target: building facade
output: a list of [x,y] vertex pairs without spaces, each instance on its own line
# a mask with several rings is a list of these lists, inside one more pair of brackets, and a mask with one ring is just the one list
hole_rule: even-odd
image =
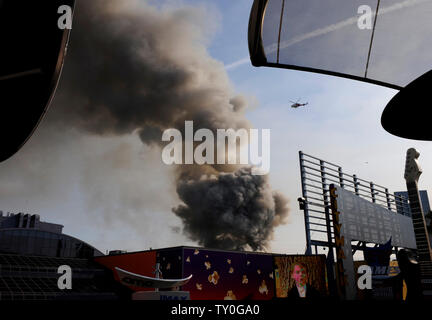
[[[4,215],[0,210],[0,300],[116,300],[121,298],[122,293],[125,289],[113,280],[112,273],[102,266],[94,262],[92,258],[104,255],[100,251],[81,240],[62,233],[63,225],[43,222],[38,215],[8,213]],[[62,274],[58,271],[60,266],[69,266],[71,271],[71,288],[60,288],[58,284],[59,278]]]
[[39,215],[33,214],[33,215],[21,213],[16,214],[10,213],[4,215],[0,210],[0,252],[18,254],[70,258],[90,258],[103,255],[103,253],[83,241],[62,233],[63,225],[51,223],[40,221]]
[[[397,200],[397,205],[396,203],[398,213],[407,215],[407,211],[409,216],[411,216],[411,210],[409,206],[408,196],[408,192],[406,191],[400,191],[394,193]],[[423,212],[426,216],[430,211],[430,205],[427,192],[426,190],[421,190],[419,191],[421,204],[422,204]]]

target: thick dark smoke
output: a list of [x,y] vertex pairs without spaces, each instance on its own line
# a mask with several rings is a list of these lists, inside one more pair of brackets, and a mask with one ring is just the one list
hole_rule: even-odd
[[[204,8],[189,7],[166,7],[158,9],[142,1],[95,0],[87,1],[82,0],[77,2],[69,48],[62,79],[54,107],[59,109],[55,121],[95,134],[104,135],[118,135],[138,133],[143,143],[160,147],[163,129],[174,128],[183,131],[185,120],[193,120],[194,128],[227,129],[251,128],[244,115],[248,103],[244,97],[235,95],[223,65],[209,56],[206,47],[208,22]],[[232,166],[218,166],[179,165],[176,179],[178,196],[185,203],[172,210],[184,221],[184,232],[192,239],[207,246],[230,249],[250,247],[254,249],[262,249],[267,245],[275,226],[282,222],[288,211],[285,199],[272,191],[264,176],[252,176],[249,169]]]
[[96,134],[124,134],[139,130],[140,136],[145,143],[161,143],[162,131],[168,128],[184,128],[184,120],[193,120],[196,127],[209,128],[248,128],[249,124],[242,114],[247,104],[244,98],[234,96],[230,83],[221,63],[211,58],[205,48],[206,34],[200,30],[207,28],[203,10],[191,7],[159,10],[141,1],[91,0],[93,1],[77,1],[72,32],[61,87],[58,107],[63,107],[62,120]]
[[286,200],[279,194],[272,192],[267,180],[267,176],[251,175],[250,168],[242,168],[233,173],[222,173],[217,176],[206,177],[198,181],[180,181],[178,185],[178,193],[185,205],[179,206],[173,210],[183,220],[185,233],[205,247],[239,249],[245,249],[247,245],[254,250],[264,249],[272,237],[272,229],[283,222],[286,215]]

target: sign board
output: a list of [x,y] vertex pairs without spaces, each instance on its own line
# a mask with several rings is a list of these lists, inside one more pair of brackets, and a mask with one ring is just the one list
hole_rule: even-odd
[[342,293],[347,300],[354,300],[357,295],[354,266],[352,253],[351,242],[353,240],[384,244],[391,238],[393,246],[409,248],[416,248],[414,232],[413,226],[411,218],[396,213],[386,209],[379,205],[368,201],[338,186],[331,184],[330,188],[331,206],[333,218],[333,223],[337,257],[337,276]]
[[348,239],[375,243],[380,244],[384,244],[391,238],[392,246],[415,249],[416,245],[413,224],[411,218],[391,211],[377,204],[368,201],[358,196],[351,192],[336,186],[337,192],[337,203],[340,214],[339,219],[342,226],[344,226],[343,231],[343,236]]
[[135,292],[132,296],[132,300],[152,300],[173,301],[190,300],[190,295],[188,291],[141,291],[139,292]]
[[121,283],[127,286],[147,288],[170,288],[179,287],[187,283],[192,277],[192,275],[186,278],[182,279],[165,279],[149,277],[142,275],[130,272],[117,267],[114,267],[116,271]]

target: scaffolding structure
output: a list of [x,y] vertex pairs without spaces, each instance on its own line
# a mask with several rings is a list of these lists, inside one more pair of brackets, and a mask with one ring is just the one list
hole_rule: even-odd
[[[328,282],[330,294],[334,295],[336,291],[334,268],[336,245],[334,235],[334,229],[331,211],[330,196],[330,184],[338,185],[342,188],[352,192],[356,195],[364,199],[389,210],[389,214],[399,214],[407,216],[411,215],[407,199],[389,192],[388,188],[360,178],[357,175],[344,173],[341,166],[332,163],[304,153],[299,150],[300,172],[301,176],[302,198],[298,199],[300,203],[300,207],[304,212],[305,229],[306,239],[306,247],[305,254],[313,254],[313,247],[316,255],[319,247],[328,250],[326,262],[329,282]],[[351,243],[352,252],[353,256],[357,250],[364,250],[368,243],[358,240],[356,244]],[[394,248],[395,253],[398,248]],[[374,243],[372,245],[378,245]]]
[[[299,200],[304,213],[306,237],[306,250],[305,254],[313,254],[312,249],[315,248],[315,254],[318,254],[318,247],[323,247],[328,248],[330,254],[335,246],[333,230],[333,225],[330,208],[330,199],[329,188],[330,184],[336,184],[345,189],[354,193],[360,197],[385,208],[396,214],[410,215],[409,206],[407,199],[400,196],[396,196],[385,187],[360,178],[353,174],[344,173],[341,166],[323,160],[299,151],[300,171],[301,176],[302,196],[303,198]],[[354,250],[362,249],[360,241],[357,245],[353,245]]]

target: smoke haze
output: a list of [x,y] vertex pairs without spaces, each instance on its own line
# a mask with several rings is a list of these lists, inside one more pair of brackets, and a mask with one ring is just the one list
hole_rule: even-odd
[[[89,1],[78,1],[75,8],[74,21],[62,78],[52,110],[46,121],[58,127],[71,128],[87,134],[106,137],[113,137],[137,134],[144,145],[159,149],[163,146],[161,139],[163,129],[174,128],[183,131],[185,120],[194,120],[194,129],[207,128],[215,132],[219,128],[228,129],[251,128],[246,118],[247,99],[234,93],[230,82],[222,63],[211,58],[206,49],[209,33],[214,26],[209,26],[205,7],[186,6],[157,8],[141,1],[122,1],[94,0]],[[175,167],[173,178],[177,194],[184,203],[174,206],[173,211],[183,222],[183,232],[191,239],[206,246],[228,249],[251,248],[255,250],[265,248],[272,236],[274,227],[282,223],[288,214],[287,201],[282,195],[272,191],[265,176],[251,176],[250,169],[232,165],[218,166],[179,165]],[[129,158],[131,147],[124,143],[101,157],[109,160],[108,164],[93,163],[86,168],[85,177],[82,181],[92,208],[102,206],[107,218],[112,219],[111,211],[119,211],[124,198],[128,207],[124,208],[125,219],[133,224],[140,219],[139,212],[165,197],[172,197],[171,193],[162,191],[158,197],[147,196],[144,202],[139,195],[143,191],[133,178],[124,178],[129,164],[140,160]],[[96,176],[116,175],[120,184],[114,189],[116,194],[109,199],[103,198],[91,178]],[[115,173],[109,169],[117,166],[120,170]]]

